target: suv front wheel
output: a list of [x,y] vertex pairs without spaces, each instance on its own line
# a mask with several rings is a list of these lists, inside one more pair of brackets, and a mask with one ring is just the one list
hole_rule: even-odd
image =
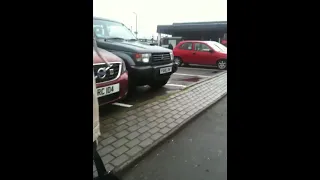
[[167,85],[167,83],[170,78],[166,78],[168,79],[158,80],[156,80],[151,83],[148,84],[151,88],[156,89],[163,87],[166,83]]

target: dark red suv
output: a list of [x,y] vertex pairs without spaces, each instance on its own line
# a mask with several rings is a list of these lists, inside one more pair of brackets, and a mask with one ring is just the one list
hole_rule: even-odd
[[[118,101],[121,99],[125,98],[128,92],[128,75],[125,64],[119,57],[103,49],[97,48],[101,56],[98,55],[94,49],[93,52],[93,67],[94,73],[96,80],[97,93],[99,104],[100,106]],[[107,61],[111,65],[109,66],[105,65]]]

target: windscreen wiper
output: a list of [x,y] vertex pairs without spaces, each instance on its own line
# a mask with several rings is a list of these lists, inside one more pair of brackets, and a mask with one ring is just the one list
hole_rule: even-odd
[[108,37],[103,39],[105,39],[105,41],[108,40],[125,40],[125,39],[118,37]]
[[127,41],[139,41],[136,39],[127,39]]

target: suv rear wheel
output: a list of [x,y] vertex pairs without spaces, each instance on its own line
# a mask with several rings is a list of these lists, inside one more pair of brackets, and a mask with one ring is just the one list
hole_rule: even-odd
[[167,84],[167,83],[170,78],[169,76],[169,78],[161,80],[158,80],[148,84],[151,88],[156,89],[158,89],[162,87],[166,84]]

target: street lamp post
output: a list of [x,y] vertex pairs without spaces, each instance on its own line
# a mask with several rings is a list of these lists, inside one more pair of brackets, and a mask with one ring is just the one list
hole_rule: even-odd
[[135,14],[136,18],[136,28],[135,35],[136,33],[136,38],[138,38],[137,35],[138,34],[137,27],[137,13],[133,12]]

